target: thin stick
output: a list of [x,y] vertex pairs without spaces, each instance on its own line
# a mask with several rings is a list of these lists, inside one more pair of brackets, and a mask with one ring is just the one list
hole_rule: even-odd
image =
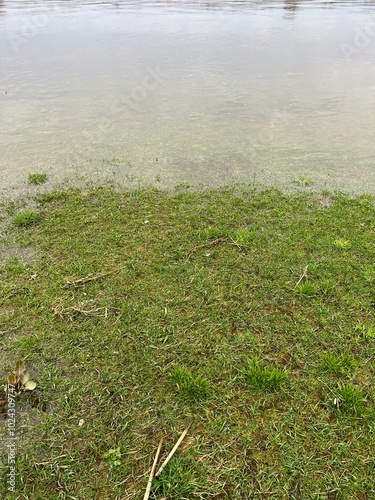
[[157,464],[161,449],[163,441],[163,438],[161,438],[159,444],[154,460],[150,474],[145,494],[143,500],[148,500],[150,493],[152,485],[152,481],[154,477]]
[[299,285],[302,280],[302,279],[307,278],[307,276],[308,264],[304,269],[302,274],[299,279],[296,285],[294,286],[297,287]]
[[96,275],[91,274],[83,278],[78,279],[73,281],[67,281],[65,285],[62,287],[66,288],[70,286],[76,286],[99,279],[114,273],[121,270],[125,268],[127,266],[124,266],[120,267],[104,273],[100,273]]
[[54,314],[62,317],[65,315],[69,314],[69,312],[76,312],[82,314],[86,316],[99,316],[98,312],[104,309],[105,310],[104,317],[107,318],[108,316],[108,308],[102,307],[90,310],[85,310],[78,306],[74,306],[66,308],[59,310],[55,307]]
[[173,456],[188,432],[192,424],[192,421],[188,426],[183,432],[173,448],[163,463],[158,470],[155,475],[155,477],[158,477],[162,472]]
[[200,249],[209,248],[223,242],[227,241],[228,238],[224,236],[223,236],[205,244],[200,245],[196,246],[189,251],[187,255],[189,256]]
[[51,463],[56,460],[60,458],[63,458],[67,456],[66,454],[62,455],[61,455],[49,460],[44,462],[36,463],[34,464],[35,466],[46,465]]

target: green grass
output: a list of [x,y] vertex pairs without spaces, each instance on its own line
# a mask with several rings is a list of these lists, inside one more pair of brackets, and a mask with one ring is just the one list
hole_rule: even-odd
[[339,384],[337,389],[338,399],[337,406],[346,412],[361,415],[365,410],[365,406],[366,400],[363,395],[361,390],[351,384]]
[[43,184],[47,181],[48,177],[46,173],[29,173],[28,178],[28,183],[31,184],[38,185]]
[[348,375],[354,370],[357,365],[356,360],[349,354],[345,353],[337,355],[328,352],[322,354],[323,368],[328,372],[339,375]]
[[287,374],[283,371],[277,368],[263,366],[258,358],[254,358],[249,360],[245,369],[239,371],[250,387],[259,390],[263,391],[276,390],[280,389],[283,384],[287,379]]
[[[329,201],[324,208],[314,193],[288,195],[275,190],[257,191],[237,188],[197,192],[188,189],[166,192],[149,189],[119,192],[103,187],[83,192],[75,189],[38,196],[35,211],[25,210],[28,200],[1,206],[3,255],[16,245],[28,249],[37,259],[26,263],[10,255],[0,266],[0,375],[4,381],[18,359],[23,358],[37,389],[19,396],[16,407],[17,459],[17,489],[13,497],[7,490],[7,442],[0,440],[0,498],[35,499],[142,499],[159,440],[165,437],[160,461],[164,460],[184,429],[192,422],[188,435],[153,486],[150,499],[359,499],[375,499],[374,419],[375,329],[374,261],[375,204],[372,196],[349,197],[339,193],[323,194]],[[5,416],[4,393],[0,390],[0,416]],[[7,420],[1,419],[1,437],[7,437]]]
[[168,464],[160,477],[156,479],[153,490],[159,498],[167,498],[173,500],[187,500],[196,497],[196,492],[204,490],[204,481],[199,476],[199,472],[197,472],[197,467],[193,460],[183,456],[181,457],[177,457]]
[[20,212],[16,215],[14,216],[13,221],[14,224],[19,227],[27,227],[32,225],[38,222],[40,218],[40,216],[38,212],[34,210],[28,209],[27,209]]
[[254,232],[247,228],[242,228],[237,231],[235,235],[235,239],[238,244],[248,244],[252,242],[256,236],[256,232]]
[[207,380],[200,376],[194,377],[194,375],[188,370],[186,368],[177,366],[173,368],[170,375],[172,381],[175,385],[179,393],[188,401],[198,401],[206,398],[209,394],[209,384]]

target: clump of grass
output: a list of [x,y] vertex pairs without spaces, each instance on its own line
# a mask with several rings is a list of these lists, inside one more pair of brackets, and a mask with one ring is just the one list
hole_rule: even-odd
[[25,210],[19,213],[13,218],[13,222],[16,226],[21,227],[28,227],[36,223],[40,220],[40,216],[38,212],[34,210],[28,209]]
[[45,183],[47,181],[48,177],[46,173],[29,173],[28,178],[28,182],[29,184],[38,185]]
[[175,189],[177,191],[181,191],[189,189],[191,187],[190,183],[186,181],[179,182],[181,183],[176,184]]
[[307,281],[302,281],[297,285],[296,289],[297,293],[301,295],[308,296],[312,296],[316,295],[319,291],[319,285],[316,283],[311,282]]
[[274,367],[267,367],[262,364],[258,358],[253,358],[248,361],[247,365],[244,369],[240,370],[241,376],[245,379],[249,386],[255,389],[260,390],[270,391],[279,389],[286,381],[288,377],[286,372]]
[[334,241],[334,246],[341,249],[346,249],[350,248],[350,242],[347,240],[343,238],[339,238]]
[[347,375],[355,369],[358,363],[351,355],[345,353],[338,355],[336,355],[328,352],[321,355],[323,363],[323,370],[330,373],[341,375]]
[[209,393],[209,385],[208,381],[204,378],[199,376],[194,377],[194,376],[189,370],[184,367],[177,366],[172,369],[170,376],[177,388],[182,397],[187,400],[196,402],[204,399],[208,397]]
[[313,184],[314,181],[311,178],[302,176],[293,181],[294,184],[301,185],[307,187]]
[[342,410],[347,413],[358,415],[363,415],[365,409],[366,399],[363,395],[360,389],[355,386],[351,384],[339,384],[337,389],[338,401],[338,408]]
[[114,157],[110,159],[106,162],[112,165],[121,165],[125,164],[130,165],[130,161],[124,158],[118,157]]
[[359,333],[359,337],[363,338],[368,341],[371,341],[375,339],[375,328],[370,326],[370,327],[359,323],[355,328],[355,331]]
[[240,244],[245,244],[249,243],[254,239],[255,235],[253,231],[252,231],[248,228],[242,228],[244,229],[239,229],[236,233],[235,238],[236,242]]
[[194,466],[191,460],[184,457],[174,457],[173,459],[166,467],[158,478],[154,480],[153,491],[158,497],[179,500],[188,499],[192,499],[197,489],[194,478]]

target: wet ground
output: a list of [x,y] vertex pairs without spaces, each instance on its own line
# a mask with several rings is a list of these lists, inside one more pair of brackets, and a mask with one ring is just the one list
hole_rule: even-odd
[[51,182],[112,179],[132,185],[142,182],[168,186],[183,182],[192,184],[217,185],[234,182],[263,182],[289,187],[294,182],[332,189],[375,192],[375,1],[158,1],[52,1],[0,0],[0,188],[6,193],[23,192],[29,172],[47,172]]

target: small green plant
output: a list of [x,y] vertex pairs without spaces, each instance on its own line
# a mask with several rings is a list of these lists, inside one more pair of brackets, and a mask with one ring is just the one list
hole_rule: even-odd
[[48,177],[46,173],[29,173],[28,178],[28,182],[29,184],[38,185],[42,184],[46,182]]
[[28,209],[19,213],[14,217],[13,221],[16,226],[21,227],[28,227],[34,224],[39,221],[40,217],[39,213],[33,210]]
[[25,364],[23,360],[18,360],[15,364],[13,373],[7,376],[7,384],[5,387],[5,391],[14,393],[17,396],[26,391],[31,391],[35,389],[37,384],[34,381],[30,380],[30,374],[26,370]]
[[339,355],[335,355],[328,352],[327,353],[323,353],[321,357],[323,362],[323,367],[324,371],[335,374],[342,375],[348,375],[357,366],[357,362],[351,355],[344,353]]
[[107,459],[111,466],[112,467],[116,467],[121,465],[121,459],[122,455],[120,446],[116,448],[113,448],[104,453],[103,456],[106,460]]
[[209,385],[207,380],[199,376],[195,377],[193,375],[190,371],[183,367],[174,367],[170,375],[171,379],[177,387],[181,395],[185,398],[190,401],[197,401],[206,398],[209,394]]
[[358,415],[362,415],[364,413],[366,400],[361,392],[358,388],[351,384],[338,384],[337,396],[335,400],[337,408],[342,410],[345,412]]
[[279,389],[288,377],[286,372],[270,366],[270,368],[263,366],[258,358],[254,358],[249,360],[245,369],[239,370],[241,375],[252,388],[264,390],[275,390]]

